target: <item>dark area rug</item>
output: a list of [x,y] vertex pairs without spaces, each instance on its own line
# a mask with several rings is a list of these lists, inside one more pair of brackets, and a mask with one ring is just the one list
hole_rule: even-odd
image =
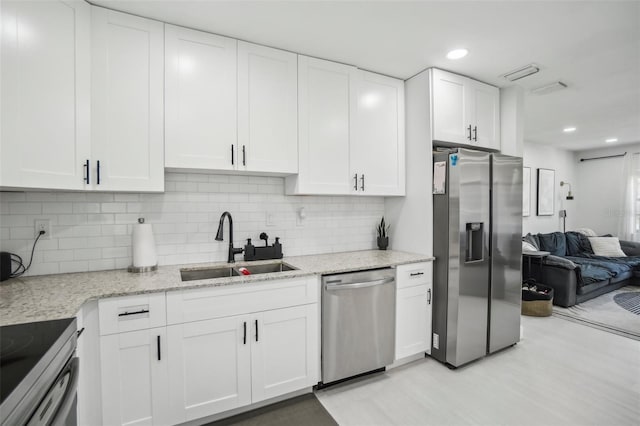
[[253,426],[298,426],[302,425],[309,426],[337,426],[336,422],[317,399],[313,393],[304,395],[273,404],[231,417],[208,424],[207,426],[221,426],[230,425]]
[[640,316],[636,313],[638,309],[637,304],[640,299],[640,286],[626,286],[622,288],[568,308],[553,305],[553,315],[565,319],[636,340],[640,340]]

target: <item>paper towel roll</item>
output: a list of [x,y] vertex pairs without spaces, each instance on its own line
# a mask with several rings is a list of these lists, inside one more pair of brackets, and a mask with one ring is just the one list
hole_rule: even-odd
[[139,223],[134,225],[132,238],[133,250],[133,266],[137,268],[151,267],[157,265],[157,259],[155,243],[151,224]]

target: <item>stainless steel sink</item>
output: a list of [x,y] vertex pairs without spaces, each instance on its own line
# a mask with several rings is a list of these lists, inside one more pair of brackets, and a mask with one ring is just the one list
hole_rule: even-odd
[[275,263],[259,264],[247,264],[230,267],[229,266],[195,269],[181,269],[181,281],[187,281],[209,279],[238,276],[243,275],[239,272],[239,268],[245,267],[252,275],[296,270],[298,269],[282,262],[273,262]]
[[223,267],[210,268],[196,269],[181,269],[181,281],[187,281],[209,279],[226,277],[239,276],[240,274],[234,267]]
[[297,268],[282,262],[278,262],[274,263],[262,264],[250,265],[246,265],[238,266],[237,268],[243,267],[247,269],[252,275],[259,274],[288,271],[297,270]]

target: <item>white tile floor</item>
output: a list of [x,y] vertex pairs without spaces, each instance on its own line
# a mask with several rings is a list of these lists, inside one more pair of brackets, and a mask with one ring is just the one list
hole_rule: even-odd
[[524,332],[523,340],[515,346],[455,370],[451,370],[429,357],[381,374],[316,392],[317,397],[340,425],[600,425],[640,425],[640,342],[553,317],[538,318],[522,317]]

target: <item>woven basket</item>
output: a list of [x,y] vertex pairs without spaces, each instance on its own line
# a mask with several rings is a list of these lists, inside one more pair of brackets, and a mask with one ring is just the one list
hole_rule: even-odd
[[552,312],[552,305],[553,299],[549,300],[542,300],[526,301],[522,301],[521,310],[522,315],[542,317],[551,316]]

